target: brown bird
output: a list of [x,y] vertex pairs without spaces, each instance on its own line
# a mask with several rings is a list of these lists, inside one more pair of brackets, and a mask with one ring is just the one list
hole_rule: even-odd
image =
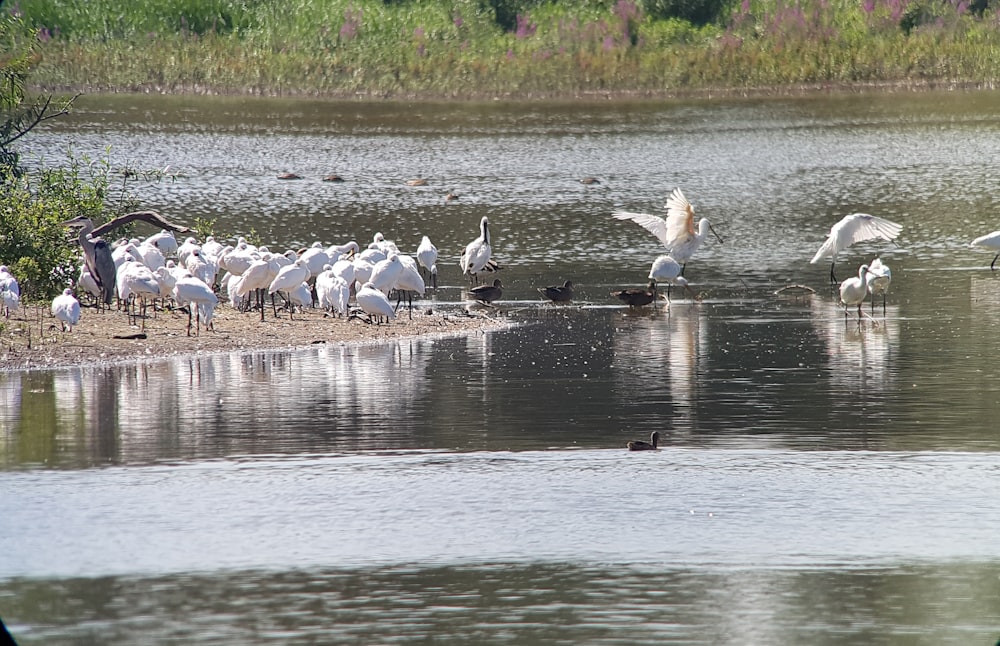
[[303,178],[299,175],[291,172],[285,172],[277,175],[277,179],[282,180],[298,180]]
[[642,307],[651,303],[660,297],[657,288],[655,280],[651,280],[645,290],[635,289],[627,289],[616,292],[612,292],[611,295],[628,304],[630,308]]
[[659,431],[653,431],[650,436],[650,442],[641,441],[631,441],[626,444],[629,451],[650,450],[658,450]]
[[324,177],[321,181],[328,182],[343,182],[345,181],[343,177],[337,174],[331,174]]
[[406,181],[407,186],[426,186],[428,183],[426,179],[420,178],[411,179]]
[[580,179],[579,181],[585,185],[591,185],[600,184],[600,180],[595,177],[588,176]]
[[502,296],[502,284],[499,279],[495,279],[492,285],[482,285],[470,289],[470,293],[475,300],[484,303],[491,303]]
[[572,300],[573,296],[573,283],[568,280],[561,286],[550,286],[543,288],[537,288],[538,292],[553,302],[568,302]]

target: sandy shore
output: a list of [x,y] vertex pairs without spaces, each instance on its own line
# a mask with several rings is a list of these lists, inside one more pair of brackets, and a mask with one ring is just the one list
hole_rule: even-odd
[[321,343],[352,343],[383,342],[403,338],[479,333],[509,325],[508,321],[485,310],[466,311],[453,306],[445,310],[431,310],[426,305],[419,308],[415,305],[411,320],[403,309],[389,324],[375,325],[359,319],[329,318],[320,309],[297,313],[291,320],[286,312],[279,311],[279,319],[269,310],[262,323],[259,313],[241,313],[224,306],[216,310],[213,330],[187,335],[187,312],[178,310],[158,311],[136,324],[130,323],[125,313],[114,309],[102,312],[85,306],[79,324],[69,332],[61,331],[59,321],[51,316],[48,305],[30,305],[21,308],[7,319],[0,318],[0,371],[114,363],[206,353],[304,347]]

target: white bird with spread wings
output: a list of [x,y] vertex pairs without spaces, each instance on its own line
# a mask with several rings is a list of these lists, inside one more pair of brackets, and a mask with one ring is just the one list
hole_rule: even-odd
[[685,265],[710,232],[722,243],[722,239],[714,229],[707,218],[700,219],[696,230],[694,216],[694,209],[679,188],[675,188],[666,202],[667,215],[665,219],[654,215],[621,211],[613,211],[612,216],[620,220],[631,220],[649,231],[668,249],[671,256],[681,265]]

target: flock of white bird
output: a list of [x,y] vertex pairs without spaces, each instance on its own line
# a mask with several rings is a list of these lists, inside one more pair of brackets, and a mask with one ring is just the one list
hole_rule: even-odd
[[[293,317],[296,309],[317,306],[336,316],[364,314],[369,321],[380,322],[395,318],[404,297],[412,308],[412,294],[424,295],[427,285],[437,287],[438,251],[427,235],[423,236],[414,256],[405,253],[379,232],[364,250],[355,240],[341,245],[325,246],[318,242],[303,250],[274,253],[240,238],[235,245],[224,245],[209,235],[202,244],[191,236],[179,243],[172,231],[163,230],[145,239],[120,240],[116,245],[93,244],[101,240],[88,235],[94,224],[82,217],[66,224],[85,227],[80,237],[85,252],[76,286],[93,297],[99,306],[103,303],[103,282],[113,282],[120,306],[144,328],[146,308],[151,301],[172,300],[189,311],[188,334],[212,327],[213,316],[223,294],[232,308],[244,311],[258,308],[263,321],[268,296],[276,317],[279,305]],[[480,235],[466,246],[459,262],[463,273],[478,284],[479,273],[497,271],[498,265],[492,258],[488,220],[484,216],[480,223]],[[53,300],[51,311],[66,332],[80,320],[80,304],[69,287]],[[0,269],[4,314],[18,306],[20,291],[16,280],[4,265]],[[500,297],[500,288],[495,285],[470,288],[471,297],[487,303]],[[102,273],[97,254],[111,254]],[[388,298],[395,292],[396,304]]]
[[[317,305],[333,315],[349,316],[352,296],[357,308],[375,322],[394,318],[403,298],[424,294],[428,280],[436,288],[438,251],[426,235],[412,257],[378,232],[364,250],[354,241],[327,247],[318,242],[299,252],[272,253],[265,247],[255,247],[241,237],[235,245],[224,245],[209,235],[203,244],[190,237],[179,244],[171,232],[164,230],[145,239],[121,241],[112,249],[115,289],[129,316],[144,319],[148,301],[170,298],[189,311],[188,331],[211,328],[214,311],[218,305],[217,284],[233,308],[245,311],[258,308],[263,320],[267,296],[277,316],[277,295],[291,317],[296,309]],[[666,217],[622,211],[612,212],[614,218],[637,223],[656,237],[669,252],[652,261],[649,290],[627,290],[614,294],[631,305],[650,303],[655,297],[657,283],[671,285],[691,290],[683,274],[685,266],[710,232],[723,242],[707,218],[700,219],[696,227],[694,209],[678,187],[666,201]],[[898,224],[870,214],[849,214],[836,223],[810,263],[829,258],[831,283],[837,282],[834,270],[838,253],[857,243],[874,239],[895,240],[903,228]],[[883,306],[892,278],[891,269],[878,258],[860,267],[857,275],[840,282],[840,299],[846,312],[856,305],[860,321],[862,304],[868,296],[882,296]],[[478,285],[479,275],[500,269],[492,256],[489,222],[485,216],[480,220],[480,235],[465,247],[459,262],[462,273]],[[80,304],[69,287],[53,300],[51,310],[64,330],[70,330],[80,319]],[[19,285],[6,266],[0,265],[0,312],[6,316],[19,305]],[[89,257],[80,270],[78,286],[101,302],[102,286]],[[497,281],[469,289],[474,299],[489,303],[501,297],[502,283]],[[1000,256],[1000,230],[972,240],[971,245],[996,251],[991,270]],[[538,291],[555,302],[572,299],[572,282]],[[393,291],[398,295],[394,306],[388,298]]]

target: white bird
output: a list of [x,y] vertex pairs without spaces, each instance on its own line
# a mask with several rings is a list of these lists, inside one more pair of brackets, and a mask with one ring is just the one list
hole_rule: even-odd
[[178,248],[178,244],[173,232],[163,229],[158,233],[147,238],[144,242],[156,246],[165,257],[176,255]]
[[210,328],[215,306],[218,304],[218,298],[209,286],[199,279],[193,276],[185,276],[176,280],[173,290],[174,299],[181,306],[187,305],[189,315],[187,333],[190,337],[192,318],[192,312],[196,312],[196,332],[199,336],[202,324],[206,329]]
[[177,262],[183,266],[186,262],[187,258],[194,249],[201,248],[194,237],[188,237],[177,249],[176,254]]
[[478,283],[478,273],[484,270],[490,261],[492,254],[488,218],[483,216],[480,223],[480,235],[466,246],[460,260],[460,266],[464,275],[470,275],[470,279]]
[[687,281],[681,274],[683,269],[682,265],[669,255],[661,255],[653,261],[648,277],[652,281],[659,283],[667,283],[667,301],[670,302],[670,286],[677,285],[686,289],[693,299],[695,295],[691,289]]
[[372,317],[384,317],[388,319],[395,318],[395,310],[389,302],[387,296],[370,282],[365,282],[357,292],[356,297],[358,306],[369,316],[370,321]]
[[51,312],[56,318],[60,320],[62,331],[71,331],[73,327],[79,322],[81,310],[79,301],[74,297],[72,289],[66,288],[61,295],[55,297],[52,302],[51,307]]
[[883,239],[892,242],[899,234],[903,226],[877,216],[861,213],[855,213],[845,216],[831,228],[827,238],[809,263],[814,264],[825,258],[829,258],[831,262],[830,276],[832,284],[837,282],[834,270],[837,255],[840,251],[844,250],[857,243],[874,239]]
[[264,305],[263,290],[267,289],[277,272],[272,275],[272,268],[267,259],[262,258],[253,262],[241,275],[239,280],[234,283],[232,287],[238,300],[246,298],[252,293],[256,293],[262,321],[264,320]]
[[696,231],[693,208],[680,189],[676,187],[666,201],[667,216],[665,219],[654,215],[621,211],[612,212],[612,216],[620,220],[630,220],[646,229],[661,241],[673,258],[680,264],[682,275],[684,267],[710,232],[722,243],[722,239],[714,229],[707,218],[700,219]]
[[143,318],[142,329],[144,330],[146,311],[146,298],[156,298],[167,295],[161,292],[161,285],[152,271],[141,263],[133,261],[126,261],[119,270],[119,291],[125,303],[126,312],[133,321],[136,315],[133,307],[131,313],[128,300],[129,296],[140,299],[140,311]]
[[96,299],[99,300],[102,294],[101,289],[93,275],[91,273],[86,263],[83,263],[80,268],[80,272],[77,281],[77,285]]
[[20,301],[20,290],[18,282],[5,265],[0,265],[0,309],[6,318],[9,318],[11,311],[18,308]]
[[868,286],[866,280],[866,276],[869,271],[869,266],[865,264],[860,266],[858,276],[846,279],[841,284],[839,289],[841,302],[845,305],[845,320],[848,315],[848,308],[856,305],[858,310],[859,323],[862,316],[861,306],[868,293]]
[[183,264],[191,274],[198,278],[207,285],[214,286],[216,276],[218,268],[214,261],[201,249],[192,249],[188,254]]
[[438,256],[438,251],[435,245],[431,241],[428,236],[424,235],[417,249],[417,261],[420,267],[424,269],[433,289],[437,287],[437,270],[436,263]]
[[892,278],[891,271],[889,267],[882,262],[880,258],[875,258],[869,266],[869,270],[866,279],[867,288],[872,297],[871,305],[873,314],[874,312],[875,295],[882,295],[883,299],[883,314],[885,317],[886,309],[886,297]]
[[421,296],[425,294],[425,283],[420,274],[417,262],[411,256],[399,253],[398,257],[402,270],[397,277],[393,286],[397,293],[397,300],[396,307],[397,309],[405,296],[407,299],[411,319],[412,317],[412,292],[415,292]]
[[310,272],[310,278],[315,277],[324,270],[324,265],[331,264],[336,261],[329,254],[325,248],[319,242],[315,242],[312,246],[304,250],[298,257],[304,260]]
[[312,306],[313,304],[312,292],[308,283],[304,282],[287,292],[290,304],[290,311],[297,305],[301,311]]
[[389,291],[393,288],[396,282],[403,270],[403,266],[398,253],[391,253],[386,259],[375,264],[371,275],[369,281],[375,288],[388,295]]
[[997,253],[990,265],[991,270],[995,270],[995,264],[998,258],[1000,258],[1000,230],[975,238],[970,244],[970,247],[982,247],[997,252]]
[[[305,260],[297,259],[294,263],[281,267],[277,274],[268,286],[268,292],[272,297],[273,303],[273,295],[277,292],[282,292],[286,294],[286,300],[289,301],[289,313],[291,317],[293,306],[291,303],[290,293],[308,280],[310,273]],[[274,314],[277,316],[276,305]]]

